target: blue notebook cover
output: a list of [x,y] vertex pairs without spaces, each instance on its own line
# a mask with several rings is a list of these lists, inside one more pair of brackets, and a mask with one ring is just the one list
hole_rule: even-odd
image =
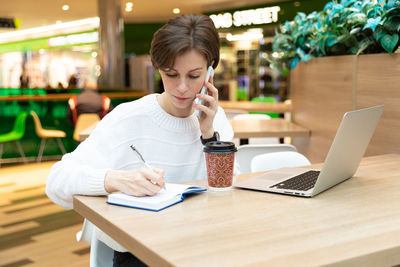
[[199,186],[179,184],[166,183],[165,189],[160,190],[156,195],[152,196],[137,197],[124,194],[125,193],[118,192],[108,195],[107,203],[110,204],[133,208],[148,210],[153,211],[159,211],[169,207],[173,205],[183,201],[186,195],[199,192],[206,191],[206,188]]

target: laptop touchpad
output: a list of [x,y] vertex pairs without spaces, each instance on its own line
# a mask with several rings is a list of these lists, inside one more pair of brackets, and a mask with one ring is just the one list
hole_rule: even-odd
[[280,168],[282,169],[273,170],[270,172],[257,176],[236,184],[236,186],[240,187],[242,186],[247,188],[251,188],[258,189],[265,188],[271,185],[273,185],[282,180],[285,180],[296,175],[304,172],[308,170],[304,168]]
[[286,173],[274,172],[273,173],[269,173],[262,175],[258,177],[255,177],[255,179],[265,179],[271,181],[278,181],[289,177],[290,176]]

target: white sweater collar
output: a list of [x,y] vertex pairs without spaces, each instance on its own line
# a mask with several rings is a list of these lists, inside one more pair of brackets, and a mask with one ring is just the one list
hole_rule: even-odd
[[148,106],[148,113],[155,121],[159,126],[165,129],[175,132],[186,132],[191,131],[196,128],[199,129],[199,123],[197,117],[193,114],[189,116],[184,118],[180,118],[173,116],[165,111],[160,105],[157,100],[157,94],[152,94],[147,96],[146,95]]

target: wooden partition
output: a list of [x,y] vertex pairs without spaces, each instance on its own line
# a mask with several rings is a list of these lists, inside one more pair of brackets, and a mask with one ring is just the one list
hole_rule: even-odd
[[296,123],[311,130],[311,135],[310,139],[294,138],[293,143],[299,151],[308,157],[312,163],[322,162],[325,158],[344,113],[351,110],[385,104],[385,111],[365,155],[373,155],[396,152],[400,154],[400,55],[373,54],[358,56],[341,56],[317,58],[312,60],[308,63],[301,63],[291,74],[291,92],[293,119]]
[[381,55],[371,55],[360,57],[358,63],[357,88],[356,108],[363,108],[376,105],[385,104],[385,109],[383,115],[367,151],[367,155],[373,155],[391,152],[400,153],[400,53],[393,56],[385,54]]

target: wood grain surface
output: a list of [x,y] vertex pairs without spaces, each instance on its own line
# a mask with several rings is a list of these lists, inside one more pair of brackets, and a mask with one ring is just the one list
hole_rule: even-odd
[[219,106],[220,106],[224,109],[244,110],[248,112],[265,112],[280,113],[289,112],[293,109],[292,108],[291,104],[281,102],[275,103],[262,102],[240,101],[218,101]]
[[[183,202],[159,212],[154,212],[108,205],[105,197],[74,196],[74,209],[87,218],[146,263],[152,266],[315,266],[392,266],[400,263],[400,209],[396,208],[400,200],[400,154],[390,154],[373,157],[364,158],[354,177],[313,198],[302,198],[269,193],[237,189],[222,193],[209,191],[189,197]],[[258,175],[253,173],[239,176],[239,180]],[[195,182],[205,185],[205,181]]]
[[312,162],[319,162],[324,161],[344,113],[353,110],[378,105],[385,104],[385,110],[365,155],[375,155],[389,153],[400,153],[400,140],[398,136],[400,129],[400,93],[399,85],[400,81],[400,54],[372,54],[373,55],[350,56],[337,56],[316,58],[307,63],[301,63],[291,73],[291,97],[293,109],[292,116],[294,122],[308,129],[312,132],[311,138],[307,139],[294,138],[293,143],[298,149],[303,154]]
[[229,121],[232,126],[234,133],[234,138],[241,138],[264,137],[309,137],[310,133],[308,129],[286,120],[279,118],[274,118],[270,120],[257,120],[253,119],[249,120],[231,120]]

